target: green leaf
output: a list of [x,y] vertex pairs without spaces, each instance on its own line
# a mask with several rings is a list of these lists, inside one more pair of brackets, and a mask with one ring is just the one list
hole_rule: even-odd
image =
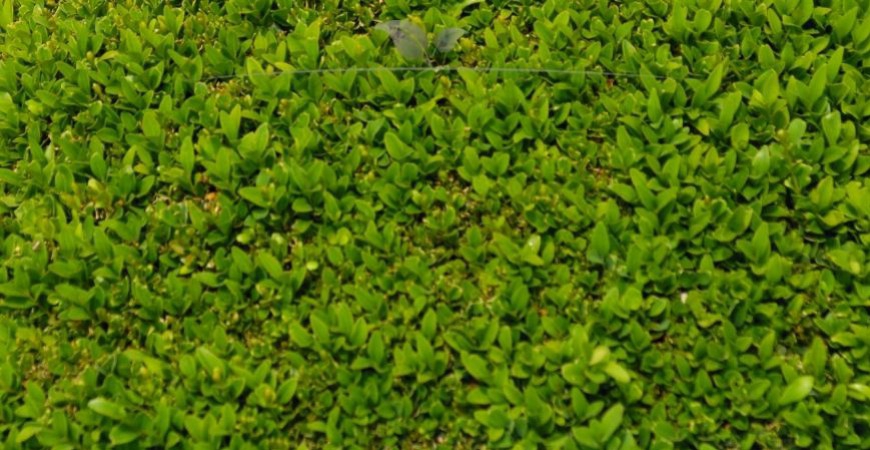
[[813,12],[814,7],[813,0],[800,0],[798,6],[791,12],[790,17],[795,25],[799,27],[803,26],[811,17]]
[[602,222],[597,222],[590,237],[589,247],[587,251],[587,258],[591,263],[598,264],[604,264],[610,252],[610,237],[607,229],[607,225]]
[[253,262],[250,256],[245,252],[239,248],[234,246],[231,250],[231,253],[235,266],[244,273],[248,274],[254,271],[255,267]]
[[552,408],[543,401],[537,389],[532,386],[528,386],[524,392],[524,402],[529,416],[540,423],[546,423],[552,417]]
[[597,433],[589,427],[573,427],[572,430],[572,435],[577,442],[586,447],[596,449],[601,448],[597,437]]
[[322,319],[316,315],[312,315],[310,319],[311,328],[312,328],[314,336],[317,342],[323,345],[329,344],[330,340],[331,334],[329,330],[329,325]]
[[845,271],[854,275],[860,275],[863,269],[861,261],[859,257],[859,253],[851,248],[846,247],[834,249],[828,252],[827,256],[836,266]]
[[309,332],[300,324],[297,322],[292,322],[289,327],[289,333],[291,340],[291,342],[303,348],[310,347],[314,342],[313,338]]
[[239,195],[244,199],[252,203],[257,206],[264,208],[269,207],[269,202],[260,188],[256,187],[252,187],[243,187],[239,189]]
[[245,58],[245,72],[247,76],[252,82],[256,84],[260,84],[264,78],[266,74],[261,65],[257,60],[251,57]]
[[109,437],[112,445],[120,445],[129,443],[139,438],[140,434],[139,432],[125,425],[116,425],[109,431]]
[[125,408],[118,404],[101,397],[97,397],[88,402],[88,408],[101,415],[118,421],[124,420],[127,415]]
[[91,171],[97,178],[101,180],[105,180],[107,176],[108,171],[108,167],[102,153],[94,153],[90,159],[90,167]]
[[24,180],[22,177],[11,170],[3,168],[0,168],[0,180],[4,183],[9,185],[16,186],[20,185]]
[[195,352],[196,359],[200,364],[201,366],[207,370],[209,374],[213,373],[216,371],[222,371],[224,367],[224,363],[220,358],[207,348],[203,346],[199,346]]
[[730,93],[722,99],[719,120],[716,127],[721,131],[727,130],[732,124],[735,116],[742,103],[742,97],[741,93],[736,91]]
[[833,53],[830,57],[827,64],[827,68],[828,82],[833,83],[836,79],[841,67],[845,50],[844,47],[840,46]]
[[277,399],[280,404],[288,404],[295,394],[298,386],[298,377],[294,376],[282,383],[277,392]]
[[230,142],[236,142],[238,139],[241,122],[241,107],[237,105],[228,113],[222,110],[220,113],[220,121],[221,129]]
[[597,427],[598,441],[602,444],[606,444],[619,428],[622,423],[624,414],[624,408],[622,404],[616,404],[609,408],[601,418],[601,422],[599,427]]
[[270,139],[268,123],[264,123],[259,126],[255,132],[248,133],[244,135],[238,145],[238,149],[241,156],[246,159],[256,162],[260,162],[263,158],[268,147]]
[[510,304],[514,311],[524,311],[527,307],[530,297],[529,291],[526,285],[521,282],[516,282],[511,285],[510,294]]
[[404,144],[398,136],[392,132],[388,132],[384,138],[385,145],[388,153],[395,161],[402,161],[408,158],[413,152],[408,146]]
[[857,18],[861,15],[859,6],[854,6],[849,10],[842,14],[833,24],[833,35],[838,39],[844,39],[852,30]]
[[632,184],[643,207],[651,211],[655,211],[657,206],[657,200],[655,196],[649,188],[646,176],[639,170],[632,168],[629,172]]
[[178,160],[184,170],[185,178],[189,180],[196,164],[196,158],[192,138],[189,136],[184,138],[180,147],[179,152]]
[[16,444],[22,444],[45,429],[40,426],[24,426],[18,433],[15,440]]
[[791,121],[787,130],[789,139],[790,142],[796,145],[799,145],[803,137],[806,132],[807,126],[806,122],[798,118]]
[[473,178],[472,182],[472,186],[475,192],[485,197],[494,184],[487,176],[483,174],[479,174]]
[[708,78],[697,90],[692,100],[692,107],[702,107],[707,101],[713,97],[720,88],[725,69],[726,63],[722,62],[713,69]]
[[433,309],[429,309],[424,316],[421,322],[421,332],[426,338],[430,340],[435,338],[437,330],[437,315]]
[[813,376],[799,376],[786,387],[781,394],[777,404],[782,406],[801,401],[809,395],[813,389],[814,381]]
[[497,429],[504,429],[510,426],[511,422],[510,417],[506,414],[504,410],[500,408],[491,408],[486,416],[485,424],[492,428]]
[[768,147],[764,146],[758,151],[753,158],[752,163],[752,179],[760,179],[767,176],[770,166],[770,153]]
[[292,209],[293,211],[299,213],[305,213],[313,211],[313,208],[308,202],[305,198],[297,198],[293,200]]
[[663,112],[661,104],[659,98],[658,93],[656,89],[652,89],[648,95],[647,104],[647,114],[649,118],[652,123],[656,124],[661,121],[663,116]]
[[0,6],[0,28],[6,29],[14,20],[14,13],[13,0],[3,0],[2,8]]
[[257,253],[257,259],[261,269],[262,267],[272,279],[279,281],[283,278],[284,273],[282,265],[275,256],[274,256],[269,252],[264,250]]
[[764,222],[756,229],[751,242],[751,246],[755,261],[759,263],[765,262],[768,258],[771,251],[771,247],[768,228],[768,224]]
[[336,328],[338,332],[347,336],[351,334],[353,326],[353,315],[346,303],[339,303],[332,308],[336,319]]
[[144,112],[142,120],[142,127],[144,135],[149,138],[156,138],[162,136],[162,127],[158,121],[156,111],[152,110],[148,110]]
[[749,128],[748,124],[744,123],[740,123],[732,127],[730,133],[730,137],[731,145],[737,149],[744,149],[748,145],[749,141]]
[[488,380],[490,376],[486,361],[482,358],[474,354],[466,353],[461,353],[460,358],[463,366],[470,375],[476,379],[482,381]]
[[834,111],[827,114],[822,118],[822,126],[824,133],[829,145],[834,145],[838,142],[841,130],[841,117],[839,111]]
[[809,348],[804,354],[803,363],[806,368],[818,379],[823,377],[826,369],[828,353],[826,344],[820,337],[816,336]]
[[367,349],[368,356],[377,363],[381,363],[384,359],[385,353],[385,347],[382,335],[380,332],[376,331],[371,335]]
[[569,384],[581,387],[585,379],[585,366],[577,362],[564,365],[561,369],[561,375]]
[[816,70],[805,92],[801,98],[806,108],[810,108],[824,95],[827,84],[827,70],[824,65]]
[[631,377],[628,371],[616,362],[612,361],[605,365],[604,372],[606,373],[618,383],[623,384],[629,383],[631,381]]
[[817,206],[820,211],[824,211],[830,208],[833,203],[834,193],[834,181],[832,177],[828,176],[823,178],[810,194],[810,201]]

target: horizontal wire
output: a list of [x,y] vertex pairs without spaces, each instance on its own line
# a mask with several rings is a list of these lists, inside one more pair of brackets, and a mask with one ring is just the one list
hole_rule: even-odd
[[[553,74],[574,75],[596,75],[618,77],[630,77],[637,78],[648,77],[656,79],[667,79],[671,77],[658,75],[625,72],[567,69],[528,68],[518,67],[468,67],[462,66],[458,67],[452,66],[408,66],[404,67],[357,67],[335,68],[305,69],[293,69],[260,74],[245,74],[219,75],[207,78],[203,81],[211,81],[232,79],[249,78],[256,76],[276,76],[284,74],[299,75],[325,73],[370,72],[384,71],[395,72],[457,72],[465,70],[476,72],[511,73]],[[697,74],[688,73],[684,78],[703,79]]]

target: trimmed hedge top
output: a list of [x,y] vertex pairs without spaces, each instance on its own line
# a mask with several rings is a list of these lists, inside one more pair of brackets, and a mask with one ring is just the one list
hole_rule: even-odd
[[[208,0],[0,0],[0,440],[8,448],[560,448],[571,449],[870,448],[870,176],[869,128],[870,0],[650,0],[640,1]],[[442,51],[423,56],[436,66],[552,69],[546,72],[341,70],[406,66],[420,55],[396,34],[419,29]]]

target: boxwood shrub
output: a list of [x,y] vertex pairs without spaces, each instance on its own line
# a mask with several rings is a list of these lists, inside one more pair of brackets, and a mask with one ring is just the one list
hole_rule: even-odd
[[[316,0],[0,0],[0,440],[5,448],[163,448],[196,449],[358,448],[663,449],[870,448],[870,82],[870,3],[866,0]],[[427,41],[427,48],[410,46],[401,36]]]

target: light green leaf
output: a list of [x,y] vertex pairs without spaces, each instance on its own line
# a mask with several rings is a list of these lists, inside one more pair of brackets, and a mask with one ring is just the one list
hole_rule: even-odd
[[92,410],[101,415],[119,421],[126,418],[126,411],[124,407],[118,404],[101,397],[97,397],[88,402],[88,407]]
[[725,69],[726,62],[722,62],[713,69],[708,78],[696,91],[692,100],[692,107],[698,107],[703,106],[707,101],[713,97],[720,88]]
[[839,111],[835,110],[825,115],[822,119],[822,126],[824,133],[829,145],[834,145],[838,142],[841,130],[841,117]]
[[587,258],[591,263],[598,264],[604,264],[610,252],[610,239],[606,224],[603,222],[598,222],[595,226],[590,237],[589,247],[587,251]]
[[269,276],[275,280],[281,280],[283,277],[283,268],[281,263],[269,252],[265,250],[263,250],[257,253],[257,259],[261,267],[267,272]]
[[238,140],[239,131],[241,123],[241,107],[237,105],[228,113],[221,110],[220,117],[220,121],[221,129],[230,142],[234,142]]
[[300,347],[305,348],[309,347],[314,344],[313,338],[309,332],[300,324],[297,322],[292,322],[289,327],[289,333],[291,340],[291,342]]
[[32,437],[40,433],[44,428],[40,426],[23,426],[16,436],[15,442],[19,444],[24,443]]
[[196,349],[195,354],[197,360],[203,368],[205,368],[210,374],[217,370],[222,370],[224,365],[223,361],[209,349],[203,346],[201,346]]
[[751,246],[756,262],[761,263],[765,262],[769,257],[771,250],[771,245],[769,235],[769,229],[768,225],[765,221],[759,227],[754,234],[751,242]]
[[765,177],[768,173],[770,166],[770,152],[767,146],[765,146],[758,151],[753,158],[752,163],[752,179],[759,179]]
[[298,385],[298,377],[294,376],[282,383],[277,392],[277,399],[280,404],[286,404],[292,399],[296,392]]
[[652,123],[656,124],[662,120],[663,114],[662,108],[658,94],[657,89],[652,89],[648,96],[647,103],[647,115]]
[[797,402],[802,400],[810,394],[813,388],[814,380],[812,376],[800,376],[790,383],[781,394],[778,401],[779,405],[786,405]]
[[477,355],[464,352],[459,356],[464,367],[469,374],[476,379],[482,381],[486,381],[490,376],[486,361]]
[[394,132],[387,132],[384,138],[385,147],[388,153],[395,161],[402,161],[408,158],[413,153],[411,149],[404,143],[401,140]]
[[178,160],[184,170],[186,178],[189,179],[195,167],[195,155],[193,142],[191,137],[187,136],[183,140],[179,150]]
[[157,118],[156,111],[152,110],[148,110],[144,112],[142,120],[142,127],[144,135],[149,138],[156,138],[161,136],[162,132],[162,128]]
[[632,168],[629,172],[632,184],[643,207],[651,211],[655,211],[657,206],[656,196],[652,192],[648,185],[648,181],[646,175],[642,172],[636,169]]
[[603,371],[613,378],[617,383],[624,384],[631,382],[631,377],[628,371],[620,365],[614,361],[611,361],[606,364]]
[[265,208],[269,206],[269,201],[268,201],[260,188],[251,186],[247,186],[239,189],[239,196],[257,206]]
[[816,70],[805,92],[801,97],[805,107],[810,108],[824,95],[827,84],[827,71],[826,66],[823,65]]
[[472,179],[472,186],[475,192],[476,192],[482,196],[486,196],[494,183],[484,174],[479,174]]
[[600,425],[597,429],[600,444],[606,444],[619,428],[622,423],[624,414],[624,408],[622,404],[616,404],[607,410],[603,416],[602,416]]
[[122,424],[118,424],[112,428],[109,433],[109,437],[112,445],[120,445],[130,443],[139,437],[139,432],[129,427]]
[[0,8],[0,28],[7,28],[14,20],[14,11],[13,0],[3,0],[2,8]]

